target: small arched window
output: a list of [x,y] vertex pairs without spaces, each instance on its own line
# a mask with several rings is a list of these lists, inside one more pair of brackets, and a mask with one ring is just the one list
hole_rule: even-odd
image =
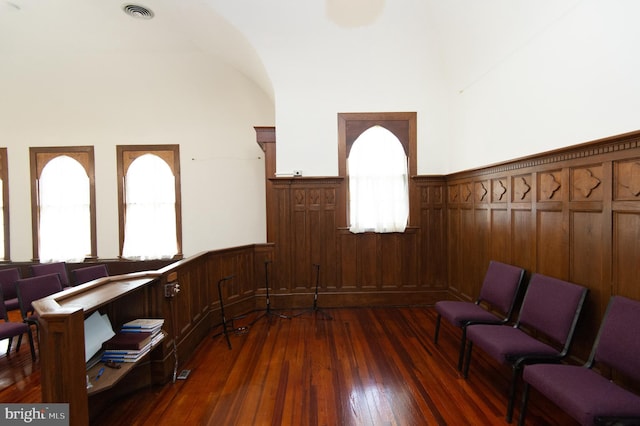
[[354,142],[347,158],[347,167],[349,179],[349,197],[350,231],[356,233],[370,231],[382,233],[389,232],[403,232],[407,225],[409,210],[408,179],[408,160],[402,144],[394,134],[382,126],[376,125],[365,130]]
[[122,168],[123,182],[120,196],[122,205],[121,218],[122,247],[121,254],[122,258],[143,260],[156,259],[170,259],[180,255],[180,249],[178,228],[179,206],[179,195],[177,191],[179,179],[173,170],[179,170],[177,152],[166,148],[159,151],[139,149],[131,150],[121,146],[119,150],[119,159],[125,159],[118,166]]
[[42,169],[38,182],[39,238],[39,256],[40,262],[64,261],[82,261],[91,254],[91,222],[90,199],[90,180],[85,169],[81,163],[67,155],[60,155],[50,159]]

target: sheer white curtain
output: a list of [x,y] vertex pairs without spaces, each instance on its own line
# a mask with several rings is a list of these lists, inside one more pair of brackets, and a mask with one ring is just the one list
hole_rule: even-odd
[[68,261],[83,261],[85,257],[91,253],[90,204],[90,183],[85,168],[76,160],[64,154],[49,161],[42,171],[38,184],[39,206],[40,221],[39,226],[39,262]]
[[382,233],[391,232],[403,232],[407,224],[409,208],[408,189],[408,161],[402,145],[395,135],[381,126],[374,126],[363,132],[353,144],[347,162],[349,178],[350,213],[350,232],[357,233],[369,231]]
[[126,210],[125,223],[125,233],[122,257],[132,259],[160,259],[173,257],[177,252],[175,201],[175,178],[166,162],[156,155],[150,154],[144,154],[131,163],[125,177]]

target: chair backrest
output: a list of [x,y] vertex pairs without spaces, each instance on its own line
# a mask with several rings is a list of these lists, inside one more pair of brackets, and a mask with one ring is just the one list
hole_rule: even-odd
[[12,299],[17,297],[17,292],[15,283],[20,277],[20,273],[18,268],[8,268],[0,270],[0,285],[2,288],[3,295],[5,299]]
[[0,285],[0,319],[2,319],[6,322],[9,322],[8,311],[7,313],[6,307],[4,302],[4,298],[2,290],[2,288]]
[[63,287],[66,287],[70,285],[65,262],[55,262],[51,263],[47,263],[35,264],[31,265],[31,271],[33,276],[39,276],[46,275],[54,273],[58,273],[60,276],[60,281]]
[[593,365],[593,361],[602,362],[607,365],[640,382],[640,302],[621,296],[613,296],[610,301],[595,342],[589,363]]
[[74,279],[74,282],[76,285],[88,282],[98,278],[107,277],[108,273],[106,266],[103,264],[81,268],[72,270],[71,272]]
[[62,291],[63,287],[60,281],[59,274],[55,273],[52,274],[20,279],[16,284],[20,306],[20,310],[23,318],[27,318],[32,310],[33,312],[32,302],[58,292]]
[[512,311],[522,283],[525,271],[521,268],[496,261],[490,261],[481,289],[478,301],[485,301],[503,313],[509,318]]
[[520,311],[517,326],[524,325],[543,333],[561,345],[567,350],[572,338],[587,292],[585,287],[555,278],[536,273],[530,280]]

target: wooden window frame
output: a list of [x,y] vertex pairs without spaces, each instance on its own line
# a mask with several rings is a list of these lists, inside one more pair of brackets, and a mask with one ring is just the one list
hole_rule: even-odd
[[0,148],[0,178],[3,183],[2,196],[3,204],[4,242],[3,240],[4,248],[4,261],[10,261],[10,232],[9,197],[8,164],[7,147],[3,148]]
[[39,225],[40,221],[39,198],[39,181],[43,168],[54,158],[65,155],[74,159],[82,165],[86,172],[89,179],[90,203],[90,242],[91,252],[87,258],[92,259],[97,259],[96,222],[95,166],[94,146],[70,146],[66,147],[29,147],[30,159],[31,193],[32,227],[32,234],[33,262],[39,262]]
[[380,125],[393,133],[400,140],[408,159],[408,173],[409,211],[408,226],[411,226],[412,218],[418,217],[414,205],[415,195],[417,190],[413,178],[417,173],[417,112],[370,112],[368,113],[338,113],[338,153],[339,159],[338,168],[340,177],[344,178],[344,201],[345,208],[340,213],[339,220],[342,226],[349,227],[349,187],[347,167],[347,159],[351,148],[356,139],[367,129],[375,125]]
[[124,243],[125,231],[126,203],[125,178],[129,167],[134,160],[145,154],[153,154],[163,159],[171,169],[175,178],[175,195],[176,199],[175,204],[176,230],[177,247],[178,253],[174,255],[174,259],[183,259],[182,244],[181,188],[179,144],[168,144],[166,145],[116,145],[117,154],[118,202],[119,230],[119,258],[122,258]]

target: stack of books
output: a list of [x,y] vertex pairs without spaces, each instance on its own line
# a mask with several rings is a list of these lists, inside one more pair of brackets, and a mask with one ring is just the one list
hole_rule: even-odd
[[137,319],[124,324],[119,331],[111,338],[102,344],[103,351],[100,361],[131,362],[136,362],[150,351],[151,348],[161,340],[164,336],[161,330],[164,320],[162,319]]

